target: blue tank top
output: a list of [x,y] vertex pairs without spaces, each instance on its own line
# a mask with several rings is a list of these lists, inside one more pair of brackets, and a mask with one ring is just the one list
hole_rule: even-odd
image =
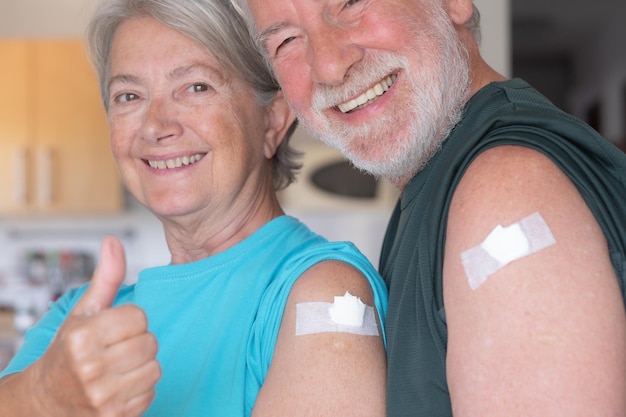
[[[156,387],[156,398],[144,416],[211,416],[230,417],[249,416],[271,362],[284,308],[291,288],[301,274],[316,263],[327,260],[339,260],[352,265],[363,273],[370,282],[381,324],[383,323],[387,305],[386,287],[376,271],[367,260],[352,244],[345,242],[329,243],[292,217],[282,216],[265,225],[244,241],[212,257],[188,264],[162,266],[141,271],[136,283],[120,290],[114,305],[133,302],[144,310],[148,318],[150,330],[156,335],[159,345],[157,357],[162,369],[162,377]],[[82,287],[63,296],[27,335],[23,347],[2,375],[20,371],[42,355],[63,320],[86,289]]]

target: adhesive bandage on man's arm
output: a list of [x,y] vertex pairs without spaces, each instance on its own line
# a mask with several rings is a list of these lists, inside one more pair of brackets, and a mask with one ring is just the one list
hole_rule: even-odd
[[314,302],[300,303],[296,305],[296,336],[303,335],[330,332],[339,332],[370,336],[377,336],[379,335],[374,308],[366,305],[357,297],[348,292],[343,296],[338,296],[334,297],[334,303],[320,302]]
[[488,277],[511,262],[537,252],[556,243],[551,231],[539,213],[535,213],[505,228],[499,225],[490,233],[482,243],[461,253],[461,260],[467,276],[470,287],[475,290],[486,281]]

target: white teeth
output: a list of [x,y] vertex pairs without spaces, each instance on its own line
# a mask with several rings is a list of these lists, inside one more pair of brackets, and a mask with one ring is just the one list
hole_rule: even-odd
[[148,163],[152,168],[161,170],[162,169],[172,169],[179,168],[183,166],[187,166],[192,164],[198,161],[203,158],[204,154],[194,154],[196,155],[187,156],[164,160],[148,160]]
[[394,74],[387,77],[383,80],[375,85],[364,93],[354,99],[347,102],[338,105],[339,110],[343,113],[346,113],[351,111],[358,107],[363,105],[375,99],[379,96],[386,92],[397,78],[397,74]]

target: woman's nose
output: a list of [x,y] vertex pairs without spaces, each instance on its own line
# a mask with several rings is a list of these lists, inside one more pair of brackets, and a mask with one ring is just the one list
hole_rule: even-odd
[[146,111],[142,126],[142,136],[144,140],[156,143],[165,139],[177,136],[181,131],[181,126],[176,116],[175,105],[162,98],[156,98],[150,100],[148,105]]

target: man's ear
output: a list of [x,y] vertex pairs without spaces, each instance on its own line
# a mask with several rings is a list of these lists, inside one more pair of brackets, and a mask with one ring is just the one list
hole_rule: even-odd
[[472,16],[473,12],[473,0],[447,0],[447,11],[453,24],[460,26],[465,25],[469,21]]
[[275,154],[277,149],[283,141],[287,132],[294,122],[296,118],[284,97],[282,90],[279,90],[276,94],[271,103],[267,107],[267,124],[264,137],[264,154],[267,159],[271,159]]

